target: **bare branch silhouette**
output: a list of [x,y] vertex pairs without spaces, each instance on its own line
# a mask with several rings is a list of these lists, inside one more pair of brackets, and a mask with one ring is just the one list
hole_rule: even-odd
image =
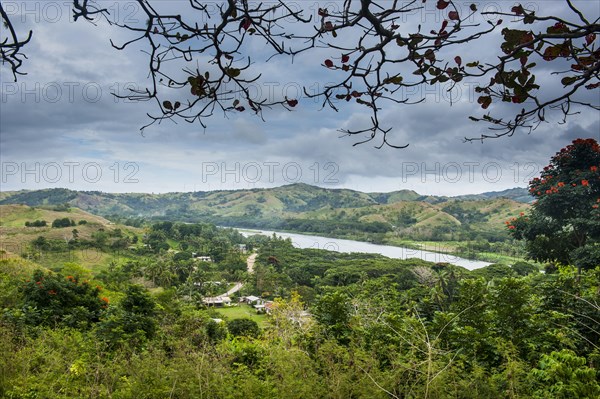
[[[326,71],[316,92],[304,87],[304,97],[318,99],[322,106],[337,111],[347,102],[360,105],[370,116],[365,125],[340,128],[342,135],[357,138],[355,145],[376,141],[376,147],[406,148],[408,144],[391,138],[394,126],[386,125],[384,112],[424,102],[410,90],[434,86],[450,91],[463,81],[475,84],[478,104],[488,113],[469,117],[472,121],[485,123],[491,132],[464,139],[470,141],[511,136],[518,132],[530,132],[549,120],[548,113],[558,113],[561,123],[585,109],[600,110],[599,98],[584,93],[600,91],[600,50],[596,36],[600,31],[600,16],[586,15],[567,0],[564,16],[540,15],[517,4],[509,10],[480,11],[475,3],[464,9],[455,0],[419,0],[405,1],[347,0],[329,8],[319,8],[313,18],[310,8],[299,9],[282,0],[254,3],[247,0],[225,0],[211,4],[197,0],[186,0],[179,13],[156,9],[158,3],[147,0],[135,0],[143,17],[139,23],[110,22],[109,11],[85,0],[73,0],[73,17],[94,23],[95,17],[102,16],[113,26],[132,35],[122,43],[110,42],[118,51],[141,46],[147,58],[149,85],[117,96],[136,101],[154,101],[157,111],[148,115],[150,122],[141,129],[166,120],[199,123],[204,129],[212,116],[251,111],[263,119],[265,110],[277,107],[290,110],[298,106],[299,98],[254,96],[251,88],[262,79],[264,63],[276,57],[309,58],[326,51],[332,55],[319,63]],[[16,80],[24,56],[22,50],[31,38],[32,32],[24,39],[18,37],[7,14],[0,8],[7,33],[0,45],[0,59],[10,64]],[[485,60],[470,52],[471,44],[499,36],[503,41],[494,58]],[[439,18],[420,21],[417,16],[433,3]],[[539,76],[556,78],[556,84],[539,84]],[[263,49],[258,56],[253,48],[259,44]],[[499,102],[507,105],[494,109]]]

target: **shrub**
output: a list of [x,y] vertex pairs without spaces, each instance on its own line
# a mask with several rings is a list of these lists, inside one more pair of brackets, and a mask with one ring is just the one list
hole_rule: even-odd
[[52,224],[52,227],[55,228],[62,228],[66,227],[75,226],[75,222],[72,220],[66,217],[65,218],[59,219],[55,219]]
[[257,337],[260,332],[258,325],[255,321],[245,318],[241,318],[237,319],[234,319],[227,322],[227,327],[230,333],[235,336],[240,336]]

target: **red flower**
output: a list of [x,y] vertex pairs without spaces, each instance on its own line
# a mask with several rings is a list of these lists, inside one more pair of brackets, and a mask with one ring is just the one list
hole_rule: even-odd
[[589,186],[589,184],[588,180],[585,180],[585,179],[581,181],[582,186]]
[[564,182],[560,182],[556,185],[558,185],[558,187],[562,187],[566,184]]
[[106,309],[108,306],[109,301],[107,297],[103,297],[99,299],[104,302],[104,304],[100,306],[104,309]]
[[590,169],[592,172],[596,172],[598,169],[598,167],[596,166],[591,166]]
[[54,290],[51,290],[47,292],[49,293],[47,294],[51,295],[55,295],[58,293]]
[[520,212],[520,216],[524,216],[525,215],[524,212]]
[[591,207],[594,209],[598,209],[599,207],[599,205],[596,205],[596,204]]
[[507,227],[512,230],[513,229],[515,229],[515,226],[514,225],[511,225]]

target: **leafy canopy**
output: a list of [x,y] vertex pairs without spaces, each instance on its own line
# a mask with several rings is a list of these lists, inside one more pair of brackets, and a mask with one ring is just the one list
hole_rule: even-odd
[[530,181],[529,190],[536,200],[529,215],[522,214],[518,217],[506,222],[510,234],[517,239],[526,239],[528,256],[538,261],[559,262],[563,264],[574,264],[581,268],[591,268],[600,265],[600,146],[595,139],[577,139],[552,157],[549,165],[544,168],[540,176]]
[[102,287],[90,284],[87,280],[82,281],[76,276],[47,273],[36,269],[31,279],[26,280],[22,288],[24,303],[24,319],[26,323],[37,325],[65,325],[73,327],[86,327],[99,321],[101,315],[108,305],[108,298],[99,296]]

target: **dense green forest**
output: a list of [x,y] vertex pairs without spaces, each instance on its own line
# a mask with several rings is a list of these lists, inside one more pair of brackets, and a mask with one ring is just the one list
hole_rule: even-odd
[[[540,273],[536,267],[521,263],[510,266],[495,265],[473,271],[446,264],[434,264],[416,259],[396,260],[370,254],[342,254],[323,250],[294,248],[289,240],[263,236],[243,237],[234,231],[212,225],[159,222],[138,230],[112,225],[95,226],[106,234],[104,238],[72,239],[67,245],[92,247],[105,252],[125,238],[120,257],[85,266],[63,261],[71,251],[43,235],[29,243],[29,252],[56,260],[49,268],[39,267],[42,259],[11,257],[0,261],[0,303],[3,310],[0,325],[0,396],[8,398],[440,398],[596,398],[600,393],[598,380],[600,361],[599,309],[600,268],[582,270],[579,275],[574,267],[562,266],[550,274]],[[237,296],[252,294],[273,302],[271,314],[240,316],[233,312],[251,307],[237,303]],[[238,280],[245,284],[233,297],[236,306],[221,308],[206,307],[201,299],[224,291],[223,287]],[[258,253],[252,274],[246,270],[245,258],[255,249]],[[194,260],[193,253],[211,256],[211,262]],[[84,236],[89,227],[90,222],[78,226]],[[59,228],[45,227],[51,234]]]

